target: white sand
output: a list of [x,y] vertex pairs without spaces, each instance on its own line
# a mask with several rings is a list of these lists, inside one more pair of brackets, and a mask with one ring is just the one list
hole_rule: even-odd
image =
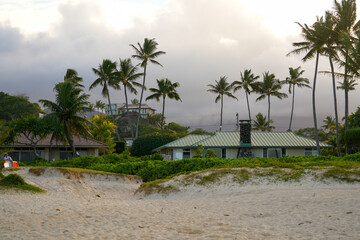
[[165,197],[157,194],[148,196],[133,195],[140,183],[135,179],[88,175],[80,179],[68,179],[55,170],[47,170],[44,175],[38,176],[28,173],[28,168],[22,168],[18,174],[22,175],[28,183],[32,183],[46,190],[46,194],[35,194],[5,190],[0,190],[0,239],[169,239],[360,239],[360,184],[343,184],[335,183],[327,184],[311,181],[303,181],[299,183],[269,183],[238,185],[220,184],[210,188],[189,186],[181,192],[171,194]]

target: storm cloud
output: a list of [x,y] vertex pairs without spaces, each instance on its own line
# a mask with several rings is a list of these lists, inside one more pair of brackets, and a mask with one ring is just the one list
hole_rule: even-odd
[[[183,0],[172,0],[167,2],[167,8],[157,12],[154,19],[148,21],[142,17],[133,17],[131,26],[125,29],[118,30],[103,21],[106,14],[101,7],[94,2],[67,2],[59,5],[58,11],[61,16],[59,20],[51,24],[49,31],[24,36],[19,29],[6,22],[0,24],[0,90],[11,94],[26,93],[34,103],[40,99],[53,99],[53,88],[56,83],[62,81],[67,68],[75,68],[84,79],[84,85],[88,88],[95,78],[91,68],[97,68],[105,57],[117,62],[121,58],[129,58],[134,52],[129,44],[142,43],[144,38],[155,38],[159,44],[158,49],[167,52],[157,59],[164,66],[148,65],[147,87],[155,87],[155,79],[168,78],[173,82],[180,82],[179,93],[183,101],[179,102],[168,100],[165,112],[168,122],[174,121],[193,128],[200,127],[214,131],[219,125],[220,104],[215,102],[215,95],[207,91],[208,84],[212,84],[222,76],[227,76],[230,82],[240,79],[240,71],[250,69],[262,79],[262,74],[268,70],[282,80],[288,76],[288,68],[301,66],[305,71],[304,76],[312,80],[314,72],[314,62],[301,63],[301,56],[285,57],[292,49],[291,43],[302,40],[299,35],[277,36],[264,25],[262,16],[249,12],[241,1],[231,0],[226,1],[204,0],[189,1]],[[293,127],[297,128],[312,126],[311,89],[297,89]],[[236,112],[243,118],[247,117],[245,94],[241,90],[236,93],[238,101],[224,97],[224,121],[226,131],[235,129]],[[319,124],[326,115],[333,115],[331,80],[329,76],[319,75],[317,98]],[[287,130],[291,104],[290,98],[283,100],[272,99],[271,115],[277,130]],[[258,112],[267,114],[267,101],[255,102],[257,94],[251,94],[250,98],[253,118]],[[354,111],[360,102],[360,95],[356,92],[350,94],[350,111]],[[111,90],[112,102],[124,102],[124,92]],[[104,100],[99,87],[91,91],[91,101]],[[338,101],[339,113],[343,112],[343,94],[338,91]],[[329,70],[328,61],[325,57],[321,61],[320,70]],[[161,111],[161,102],[147,101],[149,105]],[[126,13],[127,8],[118,8],[118,14]],[[299,28],[295,23],[292,28]],[[283,93],[288,90],[284,86]],[[131,99],[137,97],[132,94]]]

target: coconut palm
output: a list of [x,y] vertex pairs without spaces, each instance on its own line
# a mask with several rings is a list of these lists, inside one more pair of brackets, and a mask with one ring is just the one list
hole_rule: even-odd
[[255,76],[252,72],[251,74],[251,70],[246,69],[243,74],[241,71],[240,74],[240,81],[234,81],[232,84],[234,88],[234,93],[238,90],[242,88],[244,89],[246,96],[248,111],[249,116],[249,120],[251,120],[251,115],[249,103],[248,95],[256,89],[258,85],[258,82],[255,81],[259,78],[259,76]]
[[233,87],[233,85],[227,82],[227,77],[225,76],[221,77],[220,77],[219,81],[216,81],[215,79],[215,85],[211,84],[207,85],[211,88],[206,91],[211,92],[217,94],[218,94],[215,100],[215,104],[216,103],[220,100],[221,100],[221,106],[220,123],[220,127],[219,129],[220,133],[222,129],[222,125],[223,105],[223,96],[225,95],[232,98],[237,99],[231,92]]
[[[282,86],[281,82],[277,79],[275,79],[275,75],[271,73],[267,72],[263,73],[263,81],[259,83],[259,85],[257,89],[257,92],[261,95],[255,100],[258,101],[262,100],[266,98],[268,99],[268,114],[267,118],[270,119],[270,105],[271,107],[270,100],[270,96],[274,96],[280,99],[287,98],[287,94],[279,92],[279,91],[282,87]],[[268,127],[268,132],[270,129],[268,125]]]
[[52,134],[52,139],[62,140],[65,144],[67,142],[72,150],[73,156],[77,155],[73,141],[73,134],[78,135],[87,136],[91,136],[87,125],[92,123],[82,116],[83,113],[90,111],[88,99],[89,95],[83,93],[82,89],[69,82],[62,82],[55,85],[54,89],[55,93],[55,102],[48,100],[42,99],[38,101],[44,105],[42,106],[49,108],[52,112],[46,116],[48,118],[56,120],[56,121],[60,127]]
[[95,103],[95,108],[100,112],[101,110],[101,112],[105,109],[106,105],[105,103],[100,100],[97,100]]
[[351,40],[355,34],[360,28],[360,21],[356,20],[357,16],[356,11],[356,0],[342,0],[341,3],[335,0],[334,5],[334,16],[333,16],[335,23],[335,31],[339,33],[340,37],[338,44],[340,48],[340,52],[343,56],[345,58],[343,66],[344,66],[344,73],[343,84],[345,88],[343,89],[345,94],[345,131],[348,126],[348,116],[349,112],[348,93],[351,90],[346,88],[349,84],[348,81],[349,67],[348,69],[349,57],[349,52],[352,42]]
[[79,83],[83,81],[83,78],[79,77],[77,71],[73,69],[67,69],[66,73],[64,77],[64,82],[70,82],[74,84],[79,87],[83,87],[81,88],[85,87],[81,84]]
[[136,54],[132,55],[132,57],[141,61],[141,65],[144,69],[143,76],[142,90],[141,91],[139,106],[139,113],[136,126],[136,137],[138,137],[139,123],[141,114],[140,114],[143,95],[145,88],[145,83],[147,66],[148,62],[154,63],[154,64],[162,66],[159,62],[155,60],[158,57],[163,54],[165,54],[165,52],[161,51],[157,51],[157,47],[158,43],[154,40],[156,39],[151,39],[145,38],[142,46],[139,42],[137,47],[132,44],[129,45],[135,50]]
[[149,90],[154,93],[153,94],[147,97],[146,100],[152,99],[156,99],[159,102],[161,97],[163,101],[162,115],[161,122],[161,133],[163,133],[164,121],[165,100],[167,96],[170,99],[174,99],[177,101],[182,101],[179,95],[176,90],[179,86],[179,82],[172,83],[169,79],[165,78],[160,80],[156,79],[158,87],[159,88],[150,88]]
[[334,118],[330,116],[326,116],[326,117],[323,121],[324,125],[321,127],[325,130],[327,130],[333,133],[336,129],[336,122]]
[[304,73],[304,69],[300,71],[301,67],[300,66],[297,68],[289,68],[289,73],[290,77],[287,77],[284,83],[289,85],[289,94],[293,94],[292,99],[292,105],[290,118],[289,129],[291,132],[291,127],[293,116],[294,105],[295,95],[295,87],[300,87],[300,88],[304,87],[311,88],[309,85],[309,80],[306,78],[299,77]]
[[305,52],[305,56],[302,59],[303,63],[315,57],[316,61],[315,62],[315,67],[313,84],[312,91],[312,100],[313,116],[315,137],[318,155],[322,152],[320,151],[319,138],[317,125],[316,106],[316,100],[315,96],[316,90],[316,84],[318,69],[319,57],[323,50],[324,43],[320,29],[322,29],[320,23],[323,22],[323,18],[318,17],[316,22],[312,26],[304,25],[297,23],[301,29],[301,34],[304,40],[300,42],[296,42],[292,44],[295,48],[295,49],[287,54],[287,56],[294,54],[300,54]]
[[128,104],[127,90],[128,90],[132,93],[137,94],[137,89],[136,91],[135,86],[140,87],[142,87],[142,85],[136,81],[139,77],[143,75],[142,73],[137,73],[138,68],[136,67],[138,66],[133,66],[131,62],[131,59],[127,58],[129,59],[120,60],[119,64],[120,68],[118,72],[117,73],[117,79],[118,83],[120,83],[124,86],[125,102],[126,106],[127,114],[129,113]]
[[[116,81],[116,62],[112,62],[112,61],[108,59],[104,59],[102,64],[99,64],[98,68],[92,68],[92,69],[94,73],[98,78],[93,82],[89,88],[90,91],[92,89],[99,85],[103,87],[102,92],[103,97],[107,97],[111,115],[112,116],[112,120],[115,124],[115,119],[112,108],[110,98],[109,87],[111,87],[117,90],[121,88],[120,87],[119,85]],[[116,131],[116,133],[118,141],[120,141],[120,137],[118,131]]]
[[264,116],[260,113],[258,113],[255,120],[253,120],[253,126],[252,130],[259,131],[272,131],[275,127],[269,125],[274,122],[272,120],[268,121],[267,122],[266,116]]

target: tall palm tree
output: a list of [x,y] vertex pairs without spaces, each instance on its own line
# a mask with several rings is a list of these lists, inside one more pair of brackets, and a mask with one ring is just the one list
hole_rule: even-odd
[[170,99],[174,99],[177,101],[182,101],[179,95],[176,90],[179,86],[179,82],[172,83],[169,79],[165,78],[165,79],[158,80],[160,79],[155,80],[157,81],[158,88],[150,88],[149,90],[154,93],[146,98],[146,100],[152,99],[156,99],[159,102],[161,97],[163,100],[162,116],[161,121],[161,133],[163,133],[164,121],[165,100],[167,96]]
[[95,103],[95,108],[100,112],[101,109],[101,112],[105,109],[106,105],[105,103],[100,100],[97,100]]
[[[92,69],[94,73],[98,78],[93,82],[89,88],[90,91],[92,89],[99,85],[103,87],[102,92],[103,97],[107,97],[108,98],[108,102],[113,123],[115,123],[115,119],[110,99],[109,87],[111,87],[117,90],[120,89],[120,85],[116,82],[116,62],[112,62],[112,61],[108,59],[104,59],[102,63],[103,64],[99,64],[98,68],[92,68]],[[120,137],[118,131],[117,132],[116,130],[117,140],[120,141]]]
[[243,74],[241,71],[240,74],[240,81],[234,81],[232,84],[234,88],[234,93],[238,90],[242,88],[244,89],[246,96],[248,111],[249,116],[249,120],[251,120],[251,115],[248,96],[250,93],[257,89],[258,84],[259,83],[255,81],[259,78],[259,76],[255,76],[252,72],[251,74],[251,70],[246,69]]
[[73,134],[78,135],[87,136],[91,136],[87,125],[92,123],[85,118],[81,116],[84,112],[90,111],[88,99],[89,95],[83,93],[82,89],[69,82],[62,82],[55,85],[54,90],[56,94],[55,97],[55,102],[48,100],[42,99],[38,101],[44,105],[42,106],[49,108],[53,112],[49,114],[45,117],[56,120],[59,126],[58,131],[55,131],[52,135],[52,139],[62,140],[65,144],[67,142],[71,148],[74,157],[77,155],[73,141]]
[[[263,81],[259,83],[259,85],[257,91],[260,95],[256,100],[257,101],[263,100],[263,99],[267,98],[268,100],[268,119],[272,119],[270,117],[270,105],[271,107],[270,100],[270,96],[274,96],[280,99],[287,98],[287,94],[279,92],[279,91],[282,87],[282,86],[281,82],[277,79],[275,79],[275,75],[271,73],[271,75],[269,72],[265,72],[264,74],[263,72]],[[270,130],[270,126],[268,126],[268,131]]]
[[315,67],[313,84],[312,91],[312,100],[313,116],[315,137],[318,155],[322,152],[320,150],[319,137],[317,125],[316,106],[316,100],[315,96],[316,90],[316,84],[318,69],[319,57],[323,50],[324,44],[325,44],[322,38],[321,30],[321,26],[320,22],[323,22],[323,18],[318,17],[316,22],[312,26],[304,25],[297,23],[301,29],[301,36],[305,39],[300,42],[296,42],[292,44],[295,48],[295,49],[287,54],[287,56],[294,54],[300,54],[305,52],[305,56],[302,59],[303,63],[315,57],[316,61],[315,62]]
[[291,127],[293,116],[294,105],[295,93],[295,87],[300,87],[300,88],[304,87],[311,88],[309,85],[309,80],[306,78],[299,77],[304,73],[304,69],[300,71],[301,67],[299,66],[300,67],[296,68],[295,69],[290,67],[289,70],[290,77],[287,77],[284,83],[289,85],[289,94],[293,93],[292,100],[292,104],[290,120],[289,126],[289,130],[291,131]]
[[139,77],[143,75],[142,73],[137,73],[138,68],[137,67],[132,65],[131,60],[130,58],[122,60],[120,59],[119,65],[120,67],[118,72],[117,73],[117,79],[118,83],[121,83],[124,87],[125,100],[127,113],[129,113],[128,104],[127,90],[128,90],[132,93],[137,94],[137,91],[134,86],[141,87],[142,87],[142,85],[136,81]]
[[345,86],[344,90],[345,96],[345,130],[347,129],[348,125],[349,106],[348,99],[348,91],[350,90],[345,87],[348,86],[348,75],[349,71],[348,67],[349,59],[349,52],[350,48],[349,41],[351,45],[351,40],[356,32],[360,29],[360,21],[356,20],[357,16],[356,11],[356,0],[342,0],[341,3],[335,0],[334,5],[334,13],[333,17],[335,22],[335,31],[339,33],[340,37],[338,44],[340,48],[340,52],[343,56],[345,58],[343,66],[344,66],[344,74],[343,85]]
[[136,54],[132,55],[132,57],[141,61],[141,65],[144,69],[143,76],[143,81],[141,93],[140,98],[139,107],[138,111],[139,111],[136,127],[136,137],[138,137],[139,123],[141,114],[140,114],[143,95],[145,88],[145,83],[147,66],[148,62],[154,63],[154,64],[162,66],[159,62],[155,60],[158,57],[163,54],[165,54],[165,52],[161,51],[157,51],[157,47],[158,43],[154,40],[156,39],[151,39],[145,38],[142,46],[139,42],[137,47],[132,44],[129,45],[135,50]]
[[330,116],[326,116],[326,117],[323,121],[324,125],[321,127],[325,130],[328,130],[333,133],[336,129],[336,122],[334,118]]
[[79,87],[83,87],[81,88],[85,87],[81,84],[79,83],[83,81],[83,78],[78,76],[78,74],[76,70],[72,69],[67,69],[66,73],[64,77],[64,82],[70,82],[74,84]]
[[253,126],[252,130],[259,131],[265,131],[269,130],[272,131],[275,127],[269,125],[274,122],[272,120],[268,121],[267,122],[266,116],[264,116],[260,113],[259,113],[255,116],[256,118],[257,119],[253,120]]
[[221,100],[221,106],[220,123],[220,127],[219,129],[220,133],[222,129],[222,125],[223,105],[223,96],[225,95],[232,98],[237,99],[231,92],[233,87],[233,85],[227,82],[227,77],[225,76],[221,77],[220,77],[219,81],[216,81],[215,79],[215,85],[211,84],[207,85],[211,88],[206,91],[211,92],[217,94],[218,94],[215,100],[215,104],[216,103],[220,100]]

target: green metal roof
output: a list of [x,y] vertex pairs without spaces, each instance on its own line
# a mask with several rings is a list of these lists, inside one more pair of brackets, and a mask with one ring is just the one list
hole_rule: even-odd
[[154,150],[168,148],[189,148],[196,147],[201,140],[206,139],[204,138],[212,137],[212,135],[189,135],[182,138],[176,140],[160,147]]
[[[251,131],[251,148],[272,148],[276,147],[287,148],[316,148],[316,141],[308,138],[297,135],[292,132],[259,132]],[[195,147],[200,144],[204,147],[211,148],[219,147],[224,148],[238,148],[240,145],[240,136],[239,132],[218,132],[213,135],[189,135],[185,137],[169,143],[158,148],[156,150],[160,149],[169,148],[184,148],[186,147],[191,148]],[[320,147],[325,148],[330,148],[334,146],[328,144],[320,142]]]

